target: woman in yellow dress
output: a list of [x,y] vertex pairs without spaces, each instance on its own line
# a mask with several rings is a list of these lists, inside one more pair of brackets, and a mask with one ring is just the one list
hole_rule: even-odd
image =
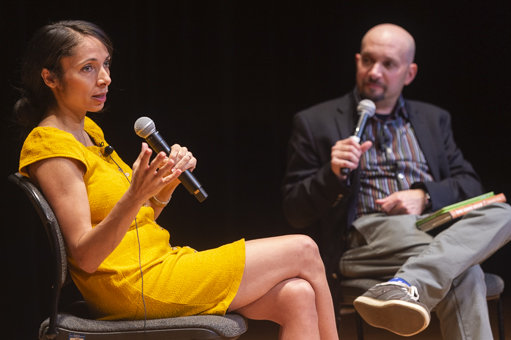
[[294,235],[247,241],[242,240],[214,249],[198,252],[190,247],[171,247],[169,233],[155,222],[180,182],[178,178],[185,169],[193,170],[198,162],[185,146],[173,145],[169,156],[162,152],[150,161],[152,150],[143,142],[140,154],[131,168],[109,149],[102,130],[85,114],[103,109],[110,83],[110,62],[113,49],[108,36],[96,25],[82,21],[63,21],[40,28],[30,42],[22,66],[22,95],[13,110],[27,133],[20,157],[20,172],[39,186],[56,214],[67,246],[70,273],[95,318],[107,320],[157,318],[184,315],[238,313],[250,318],[271,320],[281,325],[280,339],[338,339],[334,318],[333,306],[322,263],[316,244],[306,236]]

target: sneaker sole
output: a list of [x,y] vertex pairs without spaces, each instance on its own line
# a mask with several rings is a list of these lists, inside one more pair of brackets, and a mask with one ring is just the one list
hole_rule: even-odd
[[397,300],[383,301],[361,296],[354,301],[354,306],[357,311],[367,323],[375,327],[382,328],[402,336],[412,336],[422,331],[429,325],[430,319],[429,312],[422,307],[413,303]]

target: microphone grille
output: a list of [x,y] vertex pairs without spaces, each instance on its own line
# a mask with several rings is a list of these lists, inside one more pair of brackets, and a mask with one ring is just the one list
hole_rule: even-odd
[[368,99],[364,99],[360,101],[357,107],[357,112],[358,110],[359,115],[361,115],[365,113],[370,117],[372,117],[375,113],[375,106],[374,102]]
[[142,117],[138,118],[134,125],[134,129],[136,134],[141,137],[145,139],[146,138],[156,131],[155,126],[153,120],[147,117]]

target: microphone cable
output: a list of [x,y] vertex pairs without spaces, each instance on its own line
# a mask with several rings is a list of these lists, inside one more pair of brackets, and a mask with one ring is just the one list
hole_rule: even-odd
[[[147,312],[145,300],[144,295],[144,285],[143,272],[141,264],[141,245],[139,236],[137,218],[135,218],[136,233],[137,237],[138,247],[138,254],[139,268],[141,276],[141,289],[142,299],[144,310],[144,324],[143,328],[144,334],[144,338],[146,338],[146,332]],[[113,147],[109,145],[105,147],[103,154],[109,157],[115,164],[131,186],[131,182],[128,178],[129,174],[124,172],[117,162],[111,156],[114,151]],[[100,145],[101,146],[103,145],[103,141]]]

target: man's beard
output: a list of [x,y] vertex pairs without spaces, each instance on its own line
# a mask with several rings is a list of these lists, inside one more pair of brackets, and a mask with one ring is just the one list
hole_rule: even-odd
[[379,82],[366,81],[365,80],[364,85],[369,84],[376,84],[382,87],[382,92],[378,94],[372,93],[364,90],[366,86],[364,86],[362,91],[359,94],[362,99],[368,99],[373,101],[374,102],[378,102],[384,100],[387,88],[384,84],[379,83]]

